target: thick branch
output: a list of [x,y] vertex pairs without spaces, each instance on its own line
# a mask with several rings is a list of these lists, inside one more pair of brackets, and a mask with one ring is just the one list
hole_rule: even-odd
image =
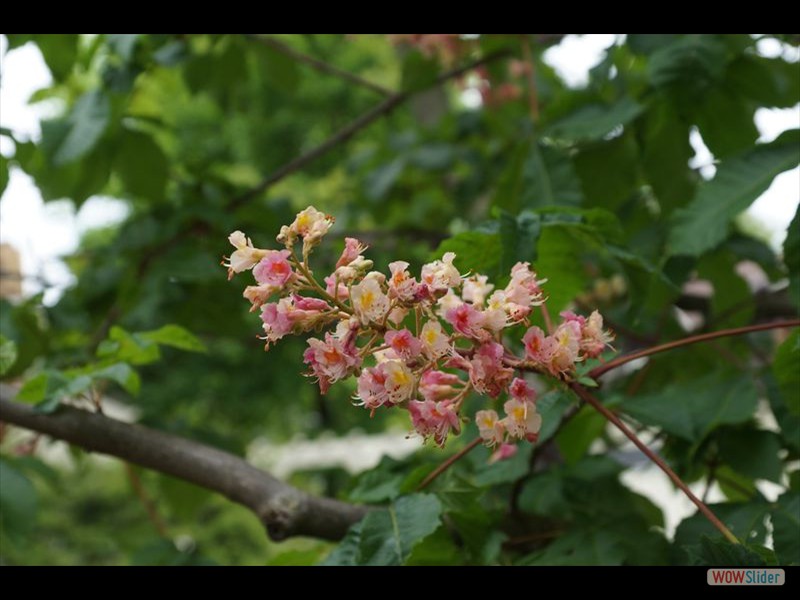
[[291,486],[252,466],[240,457],[191,440],[138,425],[127,424],[99,414],[65,406],[52,414],[42,414],[29,406],[12,400],[14,394],[7,385],[0,386],[0,420],[52,436],[91,451],[110,455],[187,481],[219,493],[253,511],[264,524],[270,537],[275,540],[301,535],[331,540],[341,539],[349,527],[364,516],[368,507],[349,504],[332,499],[316,497]]
[[[358,132],[379,118],[388,114],[412,97],[415,92],[396,92],[383,101],[341,129],[319,145],[285,164],[264,179],[256,186],[236,197],[230,202],[228,208],[233,210],[244,204],[285,177],[301,169],[338,145],[345,142]],[[477,67],[509,55],[509,51],[501,50],[490,54],[452,70],[446,72],[437,77],[428,87],[434,87],[451,79],[456,78]]]
[[591,370],[587,376],[596,379],[609,371],[634,360],[676,348],[692,344],[711,340],[723,337],[739,335],[759,331],[782,328],[800,327],[800,320],[794,320],[780,321],[712,332],[688,337],[620,356]]

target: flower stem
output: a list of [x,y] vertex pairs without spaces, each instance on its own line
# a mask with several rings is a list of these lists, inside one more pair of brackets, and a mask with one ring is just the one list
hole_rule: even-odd
[[424,489],[427,486],[457,461],[467,454],[473,449],[481,443],[481,438],[477,437],[461,450],[444,461],[422,480],[422,481],[417,487],[417,491]]
[[739,335],[752,332],[774,329],[795,327],[800,326],[800,319],[796,319],[723,330],[697,335],[655,346],[620,356],[606,363],[595,368],[588,373],[589,377],[596,379],[609,371],[634,360],[676,348],[692,344],[729,336]]
[[714,514],[703,501],[698,498],[675,472],[668,466],[664,460],[644,444],[633,431],[628,428],[615,414],[606,407],[594,396],[579,384],[572,382],[567,385],[583,400],[592,406],[614,425],[655,464],[659,467],[686,496],[696,505],[699,510],[731,543],[736,544],[740,543],[736,537]]

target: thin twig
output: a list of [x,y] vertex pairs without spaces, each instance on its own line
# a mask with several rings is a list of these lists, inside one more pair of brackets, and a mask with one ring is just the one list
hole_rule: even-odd
[[800,319],[796,319],[723,330],[697,335],[655,346],[618,357],[590,371],[587,375],[595,380],[607,372],[634,360],[676,348],[696,343],[729,336],[733,336],[753,332],[774,329],[796,327],[800,326]]
[[137,497],[146,510],[149,519],[152,523],[158,534],[163,538],[168,537],[166,526],[153,501],[149,496],[144,488],[141,479],[130,463],[124,462],[126,472],[132,487]]
[[[228,210],[234,210],[287,176],[299,170],[340,144],[345,142],[358,132],[379,118],[388,114],[412,97],[414,93],[424,91],[420,89],[413,92],[399,92],[395,93],[338,131],[322,143],[278,168],[275,172],[265,178],[257,185],[231,200],[228,205]],[[502,50],[490,54],[452,70],[446,72],[437,77],[428,87],[434,87],[459,76],[477,67],[509,55],[509,50]]]
[[245,34],[245,37],[250,40],[261,44],[283,54],[296,61],[301,62],[323,73],[333,75],[349,82],[353,83],[377,93],[386,96],[392,95],[392,91],[384,87],[363,78],[359,76],[296,50],[284,43],[272,37],[252,34]]
[[573,382],[568,385],[581,399],[590,404],[608,420],[618,428],[640,450],[669,477],[676,486],[697,506],[700,511],[730,542],[736,544],[740,543],[736,537],[692,491],[674,471],[668,466],[664,460],[643,443],[634,432],[629,429],[619,418],[581,385]]
[[452,465],[481,443],[481,438],[477,437],[461,450],[444,461],[438,466],[427,476],[423,480],[417,487],[417,491],[424,489],[427,486]]

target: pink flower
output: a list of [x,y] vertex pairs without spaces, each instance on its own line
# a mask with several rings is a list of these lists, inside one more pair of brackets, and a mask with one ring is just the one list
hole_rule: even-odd
[[238,230],[230,234],[229,241],[236,249],[229,258],[225,257],[222,265],[228,268],[228,277],[229,281],[233,277],[234,273],[238,273],[251,268],[263,257],[266,251],[260,249],[254,248],[251,240],[245,236],[245,234]]
[[311,205],[298,214],[292,224],[288,226],[282,226],[276,241],[285,245],[287,249],[292,247],[298,237],[303,238],[304,243],[303,252],[306,256],[311,248],[319,243],[320,239],[325,235],[334,222],[334,218],[319,211]]
[[325,341],[314,338],[307,339],[309,347],[304,354],[304,362],[309,365],[311,371],[309,375],[317,378],[322,394],[326,393],[332,383],[347,377],[360,365],[361,359],[354,344],[343,343],[328,332],[325,336]]
[[409,263],[404,261],[396,261],[388,264],[391,274],[388,280],[388,291],[391,298],[400,300],[402,302],[413,302],[415,299],[421,286],[410,274],[407,270]]
[[577,314],[572,311],[563,311],[559,314],[565,322],[572,321],[577,322],[580,328],[583,329],[586,324],[586,319],[582,316]]
[[495,398],[507,388],[513,375],[513,369],[503,366],[504,346],[495,342],[487,342],[480,346],[469,363],[469,372],[472,385],[478,392],[487,394]]
[[476,413],[475,417],[475,421],[485,445],[491,448],[503,442],[505,431],[504,424],[500,420],[495,410],[481,410]]
[[334,286],[336,283],[337,278],[334,274],[324,278],[326,285],[326,293],[340,301],[348,299],[349,295],[347,286],[339,279],[338,289],[334,291]]
[[484,321],[483,313],[479,312],[473,305],[463,302],[460,306],[447,310],[444,316],[446,321],[452,325],[455,331],[466,337],[481,339],[485,339],[487,334],[482,328]]
[[358,284],[351,288],[351,295],[354,309],[363,324],[376,323],[381,323],[389,310],[390,304],[389,298],[382,290],[379,281],[379,273],[375,273],[375,276],[371,273]]
[[327,312],[332,310],[330,306],[322,300],[295,295],[281,299],[276,303],[263,304],[261,317],[266,335],[263,339],[267,341],[266,347],[280,339],[290,332],[298,333],[309,330],[329,316]]
[[508,443],[503,443],[490,457],[488,461],[490,465],[499,461],[508,459],[516,455],[518,449],[517,445]]
[[538,436],[542,421],[541,416],[537,413],[535,403],[524,401],[512,398],[504,403],[504,409],[506,416],[503,420],[504,426],[510,437],[520,439],[524,438],[531,442],[535,442]]
[[494,284],[487,284],[487,275],[474,274],[465,280],[463,284],[462,295],[464,300],[470,302],[476,306],[482,306],[486,297],[494,288]]
[[529,268],[529,263],[525,262],[518,262],[511,270],[511,280],[505,289],[506,300],[525,308],[542,304],[544,300],[540,285],[547,280],[536,280],[536,273]]
[[522,340],[525,348],[526,358],[544,365],[549,364],[555,349],[556,344],[554,339],[545,335],[543,331],[538,327],[534,326],[527,330]]
[[438,292],[442,292],[450,288],[457,288],[461,283],[460,274],[453,264],[456,255],[452,252],[446,252],[441,260],[436,260],[431,263],[423,265],[421,273],[421,280],[428,288],[432,295]]
[[420,336],[424,352],[429,358],[434,359],[441,357],[449,352],[451,345],[448,337],[444,332],[438,320],[430,320],[423,325]]
[[418,339],[413,336],[409,330],[404,328],[400,330],[388,330],[384,337],[385,342],[394,350],[400,358],[407,360],[415,358],[420,354],[422,348],[422,344]]
[[419,390],[424,399],[437,401],[452,396],[457,392],[453,386],[460,385],[464,383],[457,375],[437,370],[427,370],[421,377],[419,386]]
[[266,303],[269,298],[280,290],[280,288],[274,285],[267,283],[256,286],[247,286],[242,295],[251,302],[251,312],[256,310]]
[[266,250],[265,255],[253,270],[254,277],[259,284],[270,284],[282,288],[294,278],[294,273],[291,265],[287,259],[291,254],[289,250]]
[[596,309],[585,322],[585,324],[582,328],[582,337],[580,343],[580,347],[586,357],[595,358],[601,354],[606,346],[615,338],[611,332],[603,330],[603,318]]
[[384,405],[393,405],[402,402],[410,397],[414,386],[414,376],[403,361],[390,359],[380,363],[374,367],[364,368],[358,378],[358,387],[356,399],[360,400],[360,405],[373,410]]
[[580,326],[576,320],[569,320],[561,323],[553,334],[552,339],[556,342],[552,346],[554,349],[550,358],[548,366],[549,372],[555,376],[572,371],[575,363],[579,358],[580,343],[582,338]]
[[337,268],[348,265],[359,257],[367,248],[367,246],[363,244],[358,240],[354,238],[346,237],[345,240],[345,249],[334,267]]
[[438,402],[432,400],[412,401],[407,405],[415,430],[426,440],[432,436],[436,444],[443,448],[450,431],[459,433],[461,424],[454,403],[449,400]]
[[512,398],[520,401],[534,403],[537,395],[535,390],[522,378],[514,378],[509,387],[509,393]]

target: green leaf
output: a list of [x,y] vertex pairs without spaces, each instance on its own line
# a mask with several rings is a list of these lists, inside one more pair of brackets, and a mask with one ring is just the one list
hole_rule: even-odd
[[537,404],[537,408],[539,413],[542,418],[542,427],[540,431],[537,444],[541,445],[553,435],[558,427],[565,412],[573,403],[573,399],[569,393],[558,390],[552,390],[539,397]]
[[740,423],[751,417],[757,407],[758,393],[752,378],[746,374],[737,375],[729,372],[715,372],[704,377],[672,384],[657,392],[625,398],[622,405],[624,411],[645,424],[659,427],[672,434],[690,441],[699,441],[718,425]]
[[0,195],[1,197],[6,188],[8,184],[10,176],[9,167],[9,163],[8,159],[4,156],[0,154]]
[[362,520],[351,526],[344,537],[339,544],[320,564],[320,566],[358,566],[359,547],[361,536],[361,532],[364,521]]
[[777,349],[772,366],[773,373],[778,383],[783,402],[792,414],[800,416],[800,329],[795,329]]
[[142,339],[177,348],[183,350],[193,352],[207,352],[206,346],[195,336],[183,327],[173,324],[168,324],[156,330],[139,333]]
[[5,336],[0,334],[0,377],[6,374],[14,364],[17,359],[17,347],[15,342],[6,338]]
[[515,455],[507,459],[491,464],[487,462],[487,450],[473,452],[473,459],[480,461],[475,471],[472,482],[475,486],[486,488],[513,482],[521,478],[528,472],[530,455],[533,448],[527,444],[520,444]]
[[727,429],[720,432],[717,439],[719,450],[720,458],[737,472],[755,479],[765,479],[778,483],[782,480],[783,464],[779,456],[782,445],[779,438],[774,432],[747,428],[745,429]]
[[491,275],[496,275],[499,271],[502,250],[500,236],[495,233],[487,233],[475,231],[466,231],[458,234],[442,242],[432,256],[439,259],[447,252],[452,252],[456,254],[455,264],[460,265],[462,270],[468,268],[475,272]]
[[633,135],[628,132],[611,140],[589,145],[581,149],[574,159],[576,173],[580,178],[582,190],[588,204],[615,210],[619,208],[629,199],[636,189],[638,177],[639,150]]
[[126,363],[120,362],[90,372],[90,375],[93,380],[100,379],[105,379],[114,381],[121,386],[132,395],[137,395],[140,389],[141,383],[139,375],[131,366]]
[[563,427],[556,438],[557,445],[566,463],[571,465],[579,461],[589,449],[592,443],[601,435],[605,428],[606,420],[602,415],[593,410],[582,410]]
[[493,204],[514,214],[525,208],[532,209],[547,206],[579,206],[582,201],[581,185],[568,155],[565,150],[530,142],[520,145],[499,183],[493,199]]
[[800,492],[794,490],[786,492],[779,497],[776,506],[771,513],[773,529],[773,537],[775,550],[782,564],[800,564]]
[[73,162],[85,155],[93,149],[103,134],[109,122],[110,108],[108,97],[101,90],[94,90],[86,93],[78,99],[67,118],[54,121],[42,121],[42,148],[48,158],[53,165],[58,166]]
[[751,103],[733,93],[725,87],[716,86],[704,94],[702,102],[698,105],[695,116],[695,121],[705,143],[716,158],[724,158],[751,147],[759,137],[759,133],[754,121],[755,106]]
[[688,547],[691,562],[696,565],[728,567],[747,566],[765,566],[766,562],[763,556],[743,544],[733,544],[726,540],[703,535],[700,539],[700,545]]
[[[749,543],[765,543],[767,532],[764,521],[770,506],[765,502],[759,501],[744,503],[730,503],[708,504],[709,509],[722,521],[739,540]],[[677,527],[674,538],[675,546],[680,547],[694,545],[704,535],[722,539],[722,534],[708,520],[704,515],[698,511],[683,520]]]
[[38,501],[36,490],[28,478],[4,460],[0,459],[0,511],[0,531],[15,539],[23,535],[31,529],[35,522],[37,513]]
[[436,59],[427,57],[418,51],[410,51],[404,59],[402,66],[402,81],[401,86],[403,91],[410,92],[419,91],[431,86],[435,82],[439,72],[439,64]]
[[666,101],[654,102],[641,120],[641,137],[642,151],[641,160],[644,173],[658,200],[662,213],[669,214],[675,208],[686,204],[693,197],[697,177],[689,167],[689,161],[694,152],[689,141],[689,125],[682,120],[672,103]]
[[690,93],[701,91],[712,82],[721,79],[727,63],[726,49],[719,39],[711,36],[689,35],[677,39],[670,43],[660,46],[650,55],[647,69],[650,82],[656,89],[681,85],[686,87]]
[[783,261],[788,270],[789,282],[789,295],[796,308],[800,311],[800,206],[799,206],[789,226],[783,248]]
[[365,179],[366,196],[373,201],[380,200],[385,197],[401,174],[405,168],[406,162],[403,157],[399,157],[375,169]]
[[76,34],[37,34],[34,39],[40,50],[45,61],[55,80],[64,80],[70,73],[77,57],[78,52],[79,36]]
[[361,565],[401,565],[405,563],[415,546],[439,527],[442,508],[441,504],[435,496],[428,494],[415,494],[399,498],[387,510],[378,510],[368,513],[362,522],[357,562]]
[[42,402],[61,392],[69,384],[69,378],[59,371],[49,370],[40,373],[26,381],[16,396],[18,401],[34,404]]
[[548,127],[544,133],[549,136],[571,140],[599,140],[613,131],[617,128],[627,124],[638,116],[643,111],[643,107],[631,98],[626,96],[610,105],[592,104],[582,106],[572,113]]
[[98,347],[97,354],[99,358],[113,359],[135,365],[141,365],[153,362],[160,358],[160,352],[156,341],[145,338],[140,334],[132,334],[115,325],[110,330],[108,339],[104,340]]
[[775,142],[756,146],[750,150],[726,161],[720,166],[714,179],[701,186],[695,199],[685,208],[675,213],[668,241],[669,256],[680,255],[698,256],[723,241],[727,235],[729,222],[752,203],[761,193],[767,189],[776,175],[797,165],[800,160],[800,130],[791,130],[783,133]]
[[285,54],[265,45],[259,44],[256,50],[263,63],[266,76],[277,88],[290,93],[296,90],[300,80],[300,73],[296,61]]
[[742,54],[729,66],[726,76],[727,82],[733,92],[750,99],[763,106],[770,107],[790,108],[800,102],[800,79],[797,75],[797,65],[780,58],[768,58],[751,54]]
[[544,228],[538,241],[537,250],[538,257],[535,265],[537,273],[541,276],[547,278],[548,282],[543,286],[548,298],[548,305],[552,313],[557,313],[565,308],[568,303],[582,290],[587,280],[587,275],[584,271],[581,256],[584,248],[566,226],[553,226]]
[[501,276],[507,274],[516,263],[521,261],[532,263],[536,260],[537,243],[541,232],[541,218],[538,214],[525,212],[515,218],[508,213],[504,212],[500,215],[499,233],[502,244],[501,258],[499,268]]
[[533,566],[612,566],[623,564],[627,554],[621,544],[619,537],[612,532],[598,529],[575,528],[557,539],[544,550],[533,554],[520,560],[519,564]]
[[133,131],[125,131],[120,137],[120,149],[114,160],[114,169],[119,175],[127,191],[131,194],[153,200],[162,200],[168,176],[168,160],[161,148],[150,135]]

